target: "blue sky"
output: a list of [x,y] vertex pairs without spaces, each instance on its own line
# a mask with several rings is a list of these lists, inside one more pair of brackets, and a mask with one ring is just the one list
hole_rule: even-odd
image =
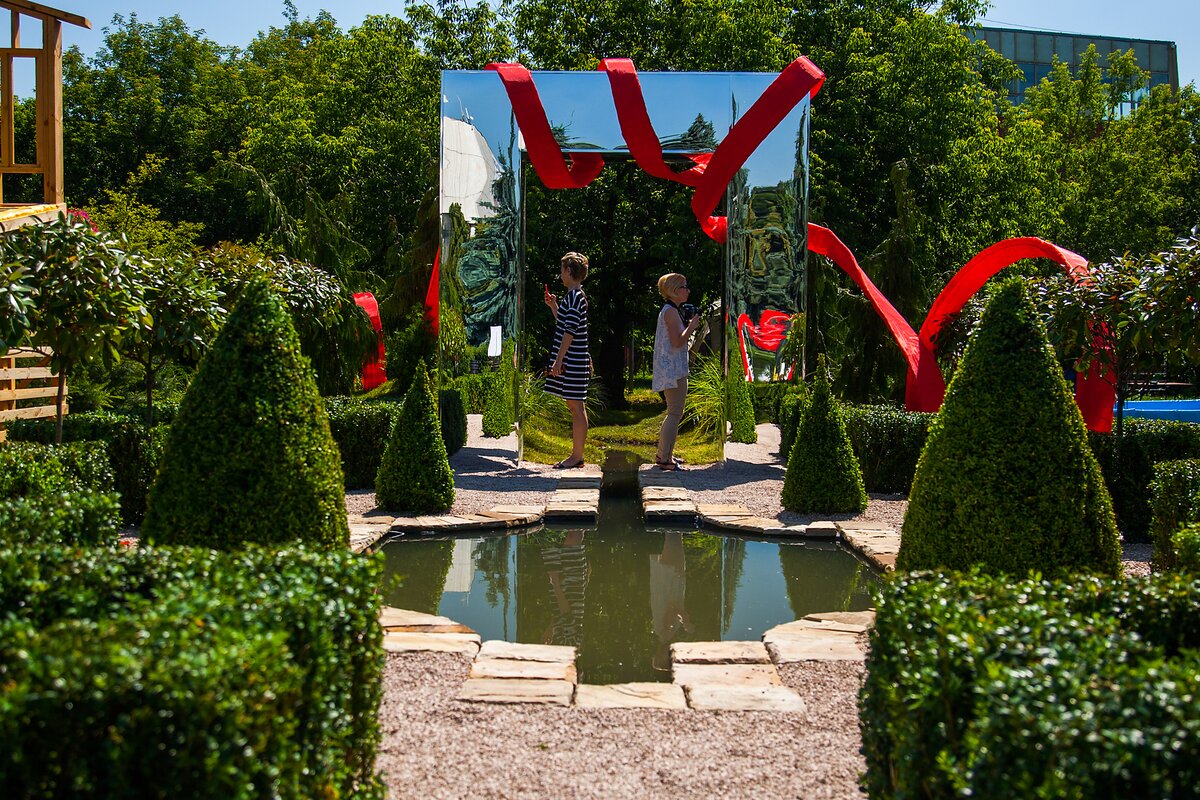
[[[1166,40],[1177,42],[1181,83],[1200,82],[1200,3],[1193,0],[995,0],[985,19],[991,24],[1034,27],[1074,33]],[[64,33],[64,45],[78,44],[87,55],[95,52],[102,40],[101,29],[111,21],[113,15],[135,13],[147,20],[178,14],[193,28],[203,29],[209,37],[223,44],[246,45],[258,31],[283,24],[282,0],[200,0],[188,3],[171,0],[41,0],[45,3],[86,16],[94,24],[91,31],[68,25]],[[310,16],[327,7],[343,27],[352,27],[370,13],[401,13],[405,0],[294,0],[301,16]]]

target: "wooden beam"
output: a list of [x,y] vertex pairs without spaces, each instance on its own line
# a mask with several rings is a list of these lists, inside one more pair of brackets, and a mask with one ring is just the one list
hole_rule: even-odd
[[57,19],[44,19],[43,24],[43,55],[38,64],[38,88],[37,107],[42,110],[39,115],[44,135],[40,143],[45,146],[45,151],[38,149],[37,163],[43,166],[43,202],[50,204],[61,204],[65,202],[63,154],[62,37],[62,22]]
[[43,366],[41,367],[26,367],[0,368],[0,380],[20,380],[40,378],[51,378],[56,376],[50,367]]
[[8,389],[0,388],[0,402],[39,398],[46,397],[56,397],[58,390],[57,385],[42,387]]
[[42,18],[49,18],[91,29],[93,24],[87,19],[79,15],[57,9],[29,0],[0,0],[0,6],[11,10],[18,11]]
[[21,14],[14,9],[11,13],[11,24],[10,28],[11,34],[11,47],[16,48],[20,47],[20,34]]
[[9,164],[5,163],[0,168],[0,172],[7,174],[41,174],[44,170],[40,164]]
[[0,47],[0,55],[5,55],[17,57],[38,58],[42,52],[40,48],[22,47],[17,46],[15,47]]
[[[0,167],[11,167],[15,162],[15,105],[13,79],[13,57],[0,55]],[[3,196],[2,185],[0,185],[0,202]]]
[[[8,410],[0,410],[0,421],[16,419],[35,419],[52,417],[56,416],[56,406],[37,406],[39,407],[24,408]],[[64,414],[67,412],[64,408]]]

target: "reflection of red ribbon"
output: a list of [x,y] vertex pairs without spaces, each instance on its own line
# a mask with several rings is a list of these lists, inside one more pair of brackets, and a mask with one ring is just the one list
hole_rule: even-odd
[[785,340],[789,329],[789,316],[786,312],[768,309],[761,312],[759,324],[755,325],[747,313],[742,313],[737,319],[738,342],[742,357],[745,375],[752,381],[749,354],[746,347],[747,338],[756,347],[764,351],[776,353]]
[[375,356],[366,362],[362,368],[363,390],[369,390],[375,388],[386,381],[386,376],[383,366],[385,351],[381,320],[377,302],[373,294],[369,292],[363,292],[352,295],[354,300],[367,314],[377,335],[377,348]]
[[[607,72],[623,136],[636,162],[651,175],[696,187],[691,207],[706,234],[720,243],[727,239],[727,218],[711,216],[731,180],[758,146],[801,100],[818,92],[825,76],[808,58],[799,57],[779,74],[746,113],[737,121],[713,154],[690,155],[695,166],[678,174],[663,162],[662,149],[651,123],[633,64],[627,59],[603,59],[598,69]],[[508,95],[530,159],[538,175],[547,188],[580,188],[590,183],[602,170],[604,161],[598,153],[572,153],[570,167],[554,136],[530,73],[523,65],[492,63],[487,68],[497,72]]]

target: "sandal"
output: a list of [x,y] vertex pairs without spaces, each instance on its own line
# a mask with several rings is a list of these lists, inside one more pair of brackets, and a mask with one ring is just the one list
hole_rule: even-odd
[[569,465],[566,458],[552,466],[552,469],[572,469],[584,466],[585,462],[582,458],[577,462]]
[[660,471],[682,471],[682,467],[678,462],[674,461],[663,463],[655,461],[654,464]]

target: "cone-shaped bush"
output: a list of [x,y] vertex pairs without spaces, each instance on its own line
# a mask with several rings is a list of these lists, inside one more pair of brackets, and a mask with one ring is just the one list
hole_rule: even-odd
[[344,484],[340,460],[310,362],[301,353],[300,342],[287,309],[263,280],[248,285],[190,385],[172,425],[156,481],[150,492],[142,532],[149,541],[225,549],[251,543],[272,545],[301,541],[327,549],[347,547],[349,534],[344,502]]
[[1115,575],[1119,570],[1119,541],[1110,498],[1087,440],[1084,423],[1048,344],[1046,334],[1019,278],[999,285],[970,340],[918,462],[903,527],[897,567],[906,570],[943,568],[964,570],[977,565],[990,573],[1023,574],[1036,569],[1048,575],[1086,569]]
[[453,474],[449,464],[434,400],[430,390],[430,379],[424,364],[419,364],[389,438],[376,479],[376,501],[379,508],[421,514],[447,510],[453,505],[455,494]]
[[501,438],[510,434],[515,421],[514,400],[514,370],[510,365],[502,360],[501,366],[484,377],[485,404],[482,420],[482,429],[484,436],[492,438]]
[[867,507],[868,501],[860,466],[853,452],[840,409],[830,390],[823,359],[818,368],[812,393],[802,407],[793,446],[788,461],[781,502],[786,510],[802,513],[860,512]]
[[727,392],[728,412],[731,425],[730,440],[737,443],[757,443],[757,435],[754,410],[749,384],[740,370],[730,370],[727,377]]

